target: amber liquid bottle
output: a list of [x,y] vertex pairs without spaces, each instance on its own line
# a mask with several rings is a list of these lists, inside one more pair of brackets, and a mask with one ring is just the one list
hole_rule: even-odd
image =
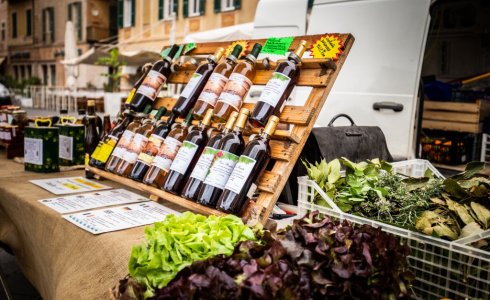
[[156,62],[148,73],[144,80],[134,95],[131,101],[130,105],[130,109],[139,112],[143,111],[146,106],[153,103],[157,97],[163,85],[171,73],[171,67],[172,61],[174,57],[177,53],[179,49],[179,45],[173,45],[168,55],[163,59]]
[[170,167],[182,145],[182,143],[188,134],[189,127],[192,121],[192,115],[189,113],[181,126],[176,126],[168,135],[163,142],[157,154],[154,158],[150,167],[143,179],[144,183],[152,186],[159,187],[164,183],[165,178],[169,171]]
[[208,109],[214,109],[215,105],[233,70],[236,65],[238,57],[242,51],[242,45],[236,45],[233,50],[231,54],[227,57],[225,61],[217,65],[207,82],[197,100],[192,112],[195,119],[201,120],[205,114]]
[[151,69],[152,69],[153,65],[154,64],[149,63],[147,64],[145,64],[142,69],[143,72],[139,79],[136,82],[128,95],[124,104],[124,108],[129,110],[130,104],[136,92],[141,85]]
[[287,60],[278,64],[272,76],[263,90],[259,99],[255,106],[250,119],[251,124],[255,127],[262,127],[266,125],[269,118],[273,115],[278,116],[282,110],[283,106],[290,95],[299,78],[300,72],[301,57],[306,49],[307,42],[303,40],[295,51],[289,55]]
[[207,59],[207,63],[203,63],[198,67],[185,87],[173,108],[172,111],[175,114],[182,117],[186,116],[191,110],[195,104],[205,85],[216,66],[218,62],[221,58],[223,56],[224,50],[223,48],[218,48],[214,55],[209,55]]
[[218,151],[201,188],[198,194],[197,201],[199,203],[206,206],[215,207],[220,196],[244,148],[244,142],[242,133],[250,113],[248,109],[242,108],[240,112],[233,131],[224,136],[218,147]]
[[142,126],[135,131],[135,135],[125,152],[122,160],[117,167],[116,173],[124,177],[128,176],[131,170],[136,162],[137,158],[141,151],[145,148],[148,143],[150,134],[154,130],[156,122],[159,121],[163,114],[165,114],[167,110],[165,107],[161,107],[156,113],[154,118],[149,117],[143,122]]
[[227,122],[223,131],[211,137],[194,167],[183,189],[181,196],[187,199],[196,201],[197,199],[198,193],[207,175],[213,161],[218,150],[219,145],[223,137],[232,131],[234,125],[237,118],[238,114],[237,112],[233,112]]
[[251,53],[246,56],[245,60],[238,63],[231,74],[227,83],[219,97],[213,112],[213,120],[216,122],[225,122],[233,111],[239,111],[244,99],[253,83],[252,81],[256,74],[255,65],[256,60],[260,52],[262,47],[260,44],[256,43],[253,47]]
[[148,143],[138,156],[137,160],[134,166],[129,175],[129,178],[141,182],[145,176],[149,169],[153,161],[154,157],[158,154],[159,150],[165,139],[169,134],[176,119],[175,115],[171,114],[166,122],[162,122],[158,125],[156,127],[152,133],[149,138]]
[[244,207],[248,198],[248,194],[252,186],[264,171],[270,159],[270,150],[269,141],[274,132],[279,120],[277,116],[272,116],[269,120],[261,134],[253,140],[248,143],[226,184],[224,191],[218,201],[217,209],[224,212],[241,215]]
[[123,117],[121,120],[102,141],[99,142],[96,149],[93,153],[90,159],[89,165],[100,169],[104,169],[107,161],[112,153],[124,131],[133,119],[134,117],[134,113],[128,110],[123,112]]
[[135,135],[136,130],[141,126],[142,119],[144,119],[151,110],[151,106],[148,104],[144,112],[136,114],[134,119],[127,127],[123,133],[111,155],[106,164],[105,169],[110,172],[115,172],[121,160],[123,160],[124,154],[126,150],[129,146],[131,142]]
[[101,133],[100,138],[101,140],[106,136],[108,135],[112,128],[111,120],[109,115],[104,115],[103,122],[103,130]]
[[180,194],[186,179],[188,178],[193,167],[196,163],[199,157],[208,141],[208,135],[207,131],[211,124],[212,110],[208,110],[204,118],[200,123],[199,126],[191,131],[183,142],[181,147],[170,167],[170,170],[165,179],[165,181],[161,188],[173,194]]

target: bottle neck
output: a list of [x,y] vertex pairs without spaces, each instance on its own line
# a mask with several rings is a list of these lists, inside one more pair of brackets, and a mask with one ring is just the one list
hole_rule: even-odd
[[271,136],[267,133],[264,131],[259,135],[261,136],[259,136],[261,140],[267,141],[270,140]]
[[249,62],[251,65],[255,65],[257,58],[254,56],[250,54],[246,56],[245,61]]
[[87,115],[95,115],[95,106],[89,105],[91,106],[87,106]]
[[295,62],[297,64],[301,63],[301,59],[296,53],[292,53],[288,56],[288,60],[291,61]]

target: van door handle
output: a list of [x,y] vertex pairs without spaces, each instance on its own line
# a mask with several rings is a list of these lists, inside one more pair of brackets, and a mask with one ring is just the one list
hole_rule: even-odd
[[390,109],[394,111],[395,112],[399,112],[403,111],[404,107],[403,104],[394,102],[377,102],[373,103],[373,109],[377,111],[379,111],[382,109]]

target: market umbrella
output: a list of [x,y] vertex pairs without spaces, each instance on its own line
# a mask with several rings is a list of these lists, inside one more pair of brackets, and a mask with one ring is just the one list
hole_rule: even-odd
[[[78,57],[77,43],[76,38],[73,22],[67,20],[66,25],[65,32],[64,61],[69,61],[74,59]],[[76,88],[76,84],[78,75],[78,66],[73,64],[65,64],[65,84],[72,92]]]

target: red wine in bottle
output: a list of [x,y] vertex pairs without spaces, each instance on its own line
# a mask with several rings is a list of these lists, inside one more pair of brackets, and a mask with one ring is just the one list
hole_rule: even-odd
[[225,186],[225,188],[218,201],[217,205],[217,209],[224,212],[241,215],[247,200],[247,195],[250,189],[264,171],[270,159],[270,150],[269,141],[279,121],[279,117],[272,116],[267,123],[265,128],[260,135],[248,143]]
[[156,62],[148,73],[133,97],[130,104],[130,109],[139,112],[143,111],[146,105],[153,103],[157,97],[163,85],[171,73],[171,64],[174,57],[177,53],[179,49],[179,46],[174,44],[171,49],[167,56],[163,59]]
[[233,131],[224,136],[218,147],[218,151],[215,156],[214,160],[200,190],[197,198],[197,202],[205,206],[215,207],[218,200],[239,158],[239,156],[242,152],[245,144],[243,138],[242,133],[250,113],[248,109],[242,108],[240,112]]
[[187,136],[183,142],[170,168],[170,170],[166,177],[164,184],[160,187],[168,192],[175,194],[180,194],[186,179],[188,178],[192,169],[208,141],[208,136],[207,131],[211,124],[212,111],[210,108],[201,122],[198,128],[193,129]]
[[268,120],[272,115],[279,116],[285,102],[291,93],[299,78],[300,70],[301,58],[306,48],[307,42],[303,40],[295,51],[289,55],[287,60],[278,64],[275,70],[261,94],[260,98],[255,106],[250,119],[251,124],[255,127],[261,127],[265,126]]
[[172,110],[173,113],[179,116],[184,117],[189,113],[195,104],[205,85],[216,66],[218,62],[221,58],[223,56],[224,50],[223,48],[218,48],[214,55],[209,55],[207,59],[207,63],[203,63],[198,67],[185,87],[177,101]]
[[210,138],[208,144],[207,144],[192,171],[190,176],[187,181],[183,189],[181,196],[187,199],[196,201],[197,199],[198,193],[207,175],[213,161],[218,150],[219,145],[223,137],[232,131],[234,125],[238,115],[238,112],[233,112],[227,122],[223,131]]

